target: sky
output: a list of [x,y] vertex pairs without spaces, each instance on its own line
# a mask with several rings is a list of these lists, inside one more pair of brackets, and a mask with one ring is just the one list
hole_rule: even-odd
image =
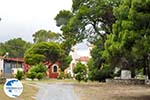
[[17,38],[21,37],[24,40],[31,42],[33,42],[33,40],[32,35],[37,31],[41,29],[50,30],[56,32],[60,32],[59,28],[56,25],[54,18],[59,12],[59,11],[64,9],[67,10],[71,10],[72,0],[0,0],[0,18],[2,19],[0,22],[0,42],[4,42],[13,38]]
[[[72,0],[0,0],[0,18],[2,19],[0,22],[0,42],[4,42],[14,38],[21,38],[26,41],[34,43],[33,42],[33,40],[32,35],[36,32],[41,29],[50,30],[54,32],[60,32],[60,30],[56,25],[56,23],[54,19],[57,14],[58,14],[60,10],[71,10],[72,2]],[[77,46],[78,54],[84,56],[89,55],[88,46],[87,48],[86,42],[82,42],[84,43],[79,43]]]

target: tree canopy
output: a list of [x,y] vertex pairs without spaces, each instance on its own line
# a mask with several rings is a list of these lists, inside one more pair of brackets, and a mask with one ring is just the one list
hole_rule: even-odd
[[[150,1],[148,0],[122,0],[121,4],[116,8],[114,10],[114,14],[117,20],[116,20],[114,25],[113,26],[113,34],[109,35],[107,40],[105,44],[105,51],[103,55],[111,65],[120,66],[124,67],[122,68],[127,68],[131,69],[135,67],[138,67],[143,66],[145,69],[145,66],[148,70],[147,71],[148,74],[150,72],[149,67],[149,63],[148,65],[149,60],[149,56],[150,48],[149,44],[150,34],[150,20],[149,22],[150,16],[149,12],[150,10]],[[143,63],[141,66],[138,61],[142,61]],[[150,78],[150,73],[149,76]]]
[[35,35],[34,33],[33,36],[34,40],[33,38],[34,43],[45,42],[52,42],[56,41],[54,42],[58,41],[59,36],[60,35],[54,32],[44,30],[40,30],[36,32],[35,31]]
[[[103,42],[103,45],[106,38],[105,34],[110,34],[112,31],[112,24],[114,23],[115,19],[113,15],[113,8],[119,5],[120,0],[73,0],[72,9],[71,11],[63,10],[58,13],[55,18],[57,26],[61,27],[62,32],[62,36],[64,40],[63,44],[66,51],[66,52],[70,52],[72,46],[86,38],[88,38],[90,42],[94,42],[98,40],[100,37]],[[63,22],[62,20],[63,18]]]
[[32,44],[23,40],[20,38],[13,38],[15,39],[11,39],[7,41],[4,43],[0,43],[0,55],[2,56],[6,54],[4,53],[9,53],[9,55],[7,56],[12,57],[22,57],[20,58],[24,57],[24,54],[25,52]]
[[42,42],[38,43],[34,45],[25,52],[25,61],[27,64],[31,64],[32,65],[37,64],[44,61],[49,61],[53,62],[58,61],[59,57],[60,58],[62,50],[61,49],[59,45],[55,43],[51,42],[47,43],[48,42]]
[[[91,53],[94,63],[93,62],[95,69],[99,70],[103,64],[105,64],[114,67],[119,67],[125,69],[129,69],[134,72],[135,68],[141,68],[140,66],[144,67],[145,72],[143,73],[149,73],[149,77],[150,77],[149,58],[150,56],[149,51],[150,49],[149,42],[150,36],[149,38],[150,30],[150,20],[149,22],[150,16],[149,12],[150,10],[150,1],[148,0],[73,0],[72,9],[70,12],[65,11],[64,10],[58,13],[60,19],[65,17],[66,12],[68,17],[64,20],[66,21],[60,25],[63,32],[64,41],[64,45],[66,45],[70,48],[76,43],[81,41],[86,38],[92,43],[95,45]],[[56,19],[57,24],[58,23],[58,19]],[[71,49],[66,49],[69,51]],[[63,11],[65,14],[62,14]],[[72,42],[67,42],[70,41]]]
[[65,53],[63,49],[61,48],[60,44],[52,42],[42,42],[35,44],[25,52],[25,56],[24,57],[25,61],[27,64],[34,65],[45,62],[46,61],[48,61],[52,63],[58,62],[57,61],[61,63],[61,66],[60,67],[63,72],[66,68],[67,68],[71,61],[71,57],[67,55],[65,55]]

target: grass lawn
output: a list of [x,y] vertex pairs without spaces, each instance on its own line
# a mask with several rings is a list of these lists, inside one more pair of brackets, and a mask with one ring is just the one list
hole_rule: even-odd
[[21,94],[22,95],[14,99],[10,98],[7,96],[5,94],[3,90],[3,86],[4,85],[0,84],[0,100],[36,100],[31,97],[34,97],[38,90],[36,87],[29,85],[25,83],[23,83],[23,93]]
[[115,85],[103,83],[89,83],[84,84],[75,84],[75,91],[80,98],[80,100],[150,100],[150,86],[142,85]]

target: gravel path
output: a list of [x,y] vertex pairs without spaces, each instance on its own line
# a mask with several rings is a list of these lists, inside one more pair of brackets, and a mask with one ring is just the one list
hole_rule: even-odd
[[78,100],[78,99],[75,93],[74,94],[74,90],[73,85],[69,84],[55,83],[57,84],[44,84],[40,83],[42,84],[38,84],[39,88],[39,92],[37,93],[36,100]]

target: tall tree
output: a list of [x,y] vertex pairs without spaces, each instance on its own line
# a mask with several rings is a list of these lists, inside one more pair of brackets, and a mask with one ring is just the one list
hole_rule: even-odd
[[33,65],[38,64],[44,61],[57,62],[60,57],[61,53],[61,49],[59,45],[55,43],[51,42],[41,42],[39,43],[38,43],[34,45],[25,52],[25,56],[24,59],[25,57],[25,62],[28,64]]
[[[113,26],[113,32],[114,34],[109,35],[105,45],[105,50],[104,55],[109,62],[114,65],[121,66],[124,68],[135,69],[132,67],[135,67],[138,62],[136,61],[143,61],[143,65],[142,66],[146,69],[147,67],[147,73],[149,74],[149,78],[150,77],[149,59],[150,46],[147,44],[149,44],[150,34],[150,20],[149,22],[150,16],[149,12],[150,10],[150,1],[148,0],[122,0],[122,1],[119,7],[114,10],[114,14],[117,20]],[[141,49],[142,47],[142,51]]]
[[10,54],[7,56],[12,57],[23,57],[25,52],[31,45],[31,43],[25,41],[20,38],[13,38],[15,39],[11,39],[5,42],[6,43],[1,43],[0,46],[0,55],[5,55],[6,51],[7,52]]
[[[87,35],[87,37],[91,37],[90,38],[94,36],[94,40],[101,38],[101,39],[104,43],[106,38],[105,35],[105,34],[109,34],[112,33],[112,24],[114,23],[115,19],[113,15],[113,8],[117,6],[118,6],[120,0],[73,0],[73,4],[72,6],[74,15],[75,13],[76,20],[79,20],[81,25],[80,29],[82,33]],[[73,21],[74,23],[77,21]]]
[[25,54],[24,58],[26,63],[32,65],[34,65],[45,62],[46,61],[51,62],[49,63],[54,63],[58,61],[61,63],[61,67],[60,67],[63,72],[66,69],[70,63],[71,59],[70,56],[65,55],[64,51],[61,47],[60,44],[53,42],[42,42],[35,44],[25,52]]
[[40,30],[36,32],[35,31],[35,35],[34,33],[33,36],[34,40],[33,38],[34,43],[45,42],[51,42],[54,41],[52,42],[56,41],[54,42],[58,41],[59,36],[60,35],[54,32],[44,30]]
[[[64,45],[68,45],[66,48],[65,46],[65,48],[68,53],[69,49],[70,51],[73,44],[74,45],[79,42],[80,42],[84,39],[87,38],[91,41],[94,42],[98,40],[100,37],[103,42],[104,45],[104,43],[106,38],[105,33],[110,34],[112,31],[112,25],[115,20],[114,16],[113,15],[113,8],[117,6],[118,6],[120,0],[73,0],[72,11],[66,11],[64,10],[59,12],[55,18],[57,25],[61,27],[62,33],[63,31],[62,35],[64,39]],[[70,45],[66,44],[69,43],[66,41],[70,41],[69,44]],[[65,19],[63,22],[62,19]]]
[[68,55],[71,49],[71,47],[77,43],[77,35],[78,31],[77,26],[77,21],[76,24],[72,25],[73,22],[71,20],[73,17],[73,13],[71,11],[65,10],[60,11],[58,14],[57,14],[55,18],[56,22],[56,26],[57,24],[58,28],[59,26],[62,32],[62,35],[61,36],[63,40],[62,45],[62,46],[64,49],[66,54]]

